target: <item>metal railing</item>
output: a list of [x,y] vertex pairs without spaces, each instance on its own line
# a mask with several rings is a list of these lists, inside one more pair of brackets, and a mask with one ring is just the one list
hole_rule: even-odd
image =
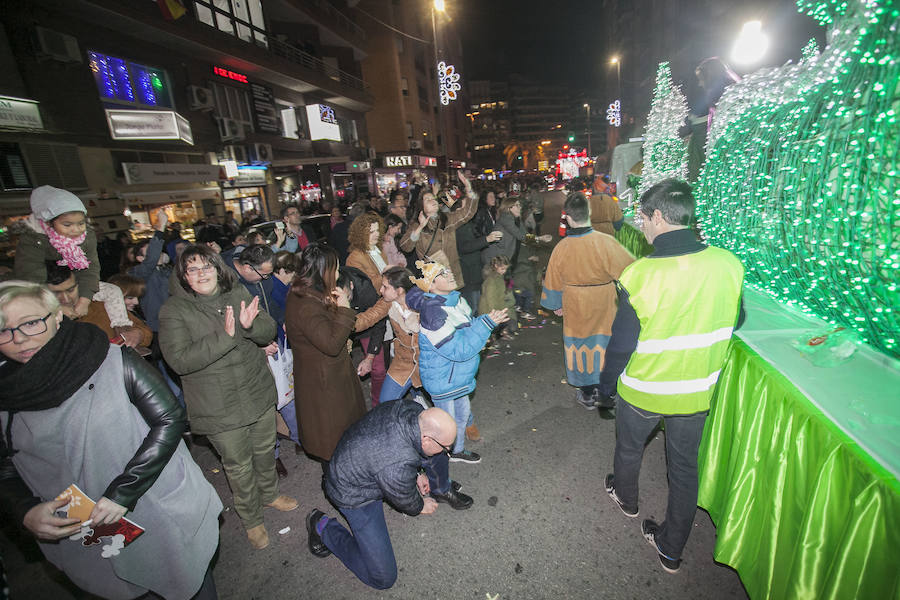
[[363,80],[328,64],[322,60],[290,44],[284,42],[270,35],[268,39],[269,51],[276,55],[307,68],[324,74],[330,78],[360,91],[367,92],[368,87]]

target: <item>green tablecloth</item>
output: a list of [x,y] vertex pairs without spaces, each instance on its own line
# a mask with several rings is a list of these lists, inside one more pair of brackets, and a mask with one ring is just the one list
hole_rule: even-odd
[[650,254],[654,249],[652,245],[647,242],[645,237],[641,231],[626,221],[619,230],[615,233],[615,239],[635,256],[639,258]]
[[721,375],[699,453],[700,481],[698,504],[709,512],[717,528],[715,559],[736,569],[752,599],[900,599],[900,487],[896,478],[872,458],[789,382],[787,378],[740,340],[734,339]]

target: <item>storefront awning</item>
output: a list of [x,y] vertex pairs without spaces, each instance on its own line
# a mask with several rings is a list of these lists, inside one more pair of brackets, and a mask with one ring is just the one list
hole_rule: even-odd
[[326,164],[345,163],[351,160],[349,155],[341,156],[324,156],[308,158],[292,159],[278,159],[271,162],[271,168],[277,168],[293,167],[319,164]]

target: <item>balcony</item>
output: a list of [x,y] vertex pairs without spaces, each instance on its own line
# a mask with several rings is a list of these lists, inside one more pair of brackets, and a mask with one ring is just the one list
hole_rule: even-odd
[[[281,15],[289,20],[292,18],[289,13],[293,11],[295,18],[300,12],[327,31],[327,35],[323,36],[325,42],[341,45],[337,38],[365,53],[367,44],[367,36],[364,30],[351,19],[326,0],[279,0],[283,6],[279,6],[277,2],[267,3],[266,8],[271,18]],[[357,56],[358,60],[365,56]],[[306,22],[305,18],[300,22]]]
[[189,7],[189,13],[175,22],[163,20],[154,2],[124,3],[119,0],[75,0],[64,4],[65,8],[77,13],[80,18],[89,17],[110,27],[185,54],[194,59],[227,66],[248,75],[252,79],[275,84],[302,93],[312,93],[321,97],[322,101],[362,112],[371,110],[374,100],[364,82],[356,76],[331,66],[323,61],[260,30],[251,27],[254,41],[246,41],[197,20]]

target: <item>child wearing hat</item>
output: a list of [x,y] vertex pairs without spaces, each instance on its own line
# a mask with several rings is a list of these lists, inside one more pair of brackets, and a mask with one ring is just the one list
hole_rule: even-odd
[[416,261],[416,267],[423,273],[421,278],[409,277],[416,286],[408,291],[406,297],[407,306],[419,313],[420,378],[434,405],[453,416],[457,424],[457,437],[450,456],[451,462],[479,463],[481,456],[464,448],[465,432],[470,416],[469,396],[476,388],[475,377],[480,361],[480,353],[495,327],[509,320],[506,309],[492,311],[473,319],[471,308],[456,289],[457,285],[451,269],[441,263]]
[[100,268],[95,234],[87,225],[86,210],[80,199],[68,191],[45,185],[33,190],[30,199],[32,213],[26,219],[27,227],[20,237],[16,248],[14,268],[15,276],[19,279],[41,283],[46,281],[46,261],[54,261],[59,265],[67,265],[75,274],[80,296],[74,308],[74,317],[87,315],[91,300],[100,288]]

